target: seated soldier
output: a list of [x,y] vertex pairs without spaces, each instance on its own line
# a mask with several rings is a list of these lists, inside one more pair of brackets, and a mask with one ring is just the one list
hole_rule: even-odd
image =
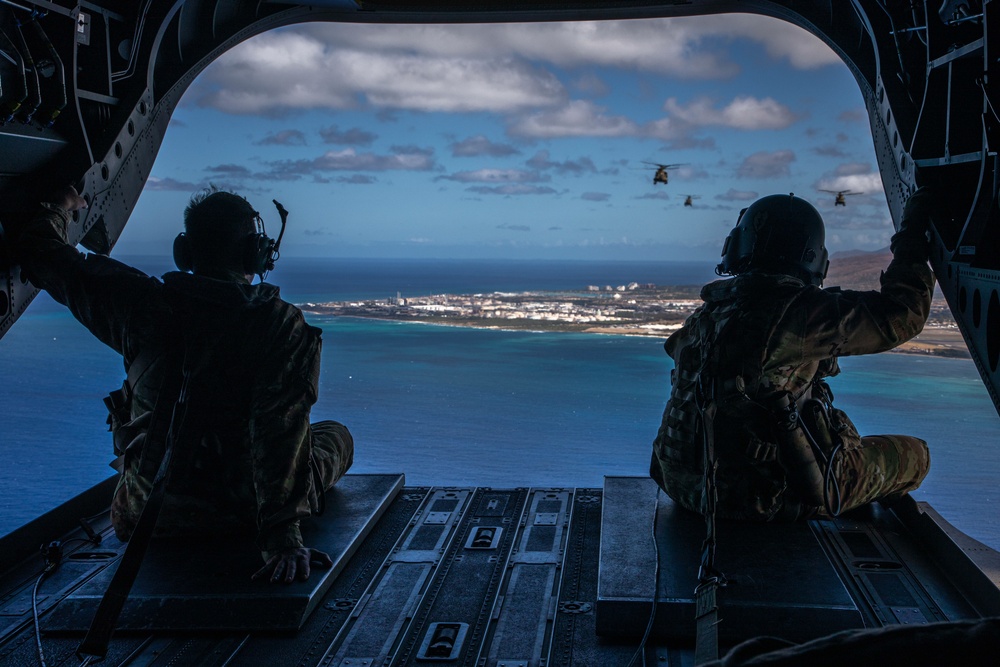
[[832,406],[833,395],[825,379],[839,373],[838,357],[882,352],[897,347],[920,332],[928,316],[935,281],[927,263],[929,193],[922,188],[907,201],[900,230],[891,238],[892,261],[882,275],[880,291],[851,291],[821,287],[828,265],[824,224],[819,212],[805,200],[789,195],[766,196],[745,209],[726,240],[718,273],[735,276],[706,285],[701,293],[704,304],[666,341],[665,349],[674,362],[671,392],[653,448],[650,475],[674,501],[693,511],[707,511],[705,460],[712,460],[718,517],[760,521],[791,521],[823,513],[835,515],[875,500],[898,496],[917,488],[929,470],[929,454],[925,441],[902,435],[861,436],[847,415]]
[[330,567],[330,555],[304,545],[299,520],[322,511],[325,491],[344,475],[353,462],[353,438],[345,426],[329,420],[310,425],[310,411],[317,398],[322,331],[307,324],[299,308],[280,299],[278,287],[265,283],[251,284],[255,273],[263,277],[276,258],[276,244],[264,234],[260,216],[243,197],[212,188],[193,197],[184,214],[185,232],[175,240],[175,260],[182,271],[166,273],[161,281],[105,256],[83,254],[67,243],[66,229],[74,212],[87,204],[71,187],[44,203],[30,223],[6,232],[13,255],[33,284],[46,290],[99,339],[122,355],[129,379],[108,401],[120,476],[112,503],[111,518],[118,538],[129,540],[145,507],[166,448],[168,429],[172,434],[171,475],[156,527],[159,534],[251,532],[266,564],[252,576],[286,583],[309,578],[311,566]]

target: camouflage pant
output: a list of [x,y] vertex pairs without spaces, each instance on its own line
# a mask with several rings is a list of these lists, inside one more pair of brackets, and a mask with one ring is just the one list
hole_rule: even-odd
[[[240,484],[203,484],[198,495],[168,495],[161,510],[156,530],[156,535],[195,534],[207,531],[214,533],[241,532],[254,529],[256,524],[256,500],[248,470]],[[344,425],[334,421],[323,421],[310,424],[312,481],[308,501],[314,514],[323,508],[323,492],[333,486],[349,469],[353,462],[354,444],[352,435]],[[141,514],[152,486],[152,480],[140,477],[132,467],[124,467],[112,501],[111,516],[118,537],[125,542],[129,539]]]
[[929,470],[930,456],[926,442],[916,437],[901,435],[862,436],[860,446],[840,451],[833,462],[835,479],[840,490],[840,501],[841,511],[847,511],[873,501],[906,493],[917,489]]
[[335,421],[322,421],[311,424],[312,440],[312,457],[315,471],[322,489],[326,490],[332,487],[350,468],[353,462],[354,446],[353,438],[346,426]]
[[[901,435],[877,435],[855,438],[854,443],[838,451],[833,462],[833,482],[828,487],[830,505],[834,511],[848,511],[873,501],[902,494],[917,489],[929,470],[930,460],[927,444],[919,438]],[[775,463],[754,467],[741,465],[732,461],[720,462],[716,480],[718,492],[717,515],[722,518],[763,521],[792,521],[826,514],[825,509],[804,503],[788,486],[780,467]],[[654,450],[650,471],[651,476],[676,503],[692,511],[702,512],[705,479],[700,463],[696,466],[666,458],[658,458]]]

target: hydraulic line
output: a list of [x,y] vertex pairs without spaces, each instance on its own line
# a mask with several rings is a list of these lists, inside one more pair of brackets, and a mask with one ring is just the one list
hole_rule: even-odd
[[0,125],[11,121],[28,96],[27,84],[23,56],[15,43],[10,38],[5,31],[0,30],[0,50],[5,43],[11,54],[8,54],[5,49],[3,52],[14,65],[14,71],[16,79],[13,86],[8,85],[4,91],[0,93]]
[[20,47],[19,49],[24,60],[24,70],[29,95],[25,102],[18,111],[17,117],[25,124],[31,123],[34,115],[41,104],[40,84],[37,69],[23,32],[23,23],[18,19],[17,24],[17,35]]
[[39,77],[40,104],[34,115],[36,121],[43,127],[50,127],[67,104],[66,79],[64,66],[60,56],[37,19],[33,19],[27,23],[29,34],[40,53],[44,52],[47,56],[36,63],[35,69]]

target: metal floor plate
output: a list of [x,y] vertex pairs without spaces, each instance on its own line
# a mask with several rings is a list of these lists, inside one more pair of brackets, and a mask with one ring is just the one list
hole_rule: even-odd
[[[328,553],[335,563],[329,570],[314,570],[308,581],[279,586],[250,580],[250,575],[262,565],[254,550],[234,549],[230,540],[211,540],[199,543],[196,559],[190,543],[176,540],[153,540],[121,615],[118,627],[120,631],[181,630],[216,631],[295,630],[300,627],[403,486],[403,474],[385,475],[346,475],[327,495],[328,512],[321,517],[303,522],[302,530],[305,543]],[[68,597],[47,617],[43,627],[48,632],[82,632],[87,630],[115,569],[110,565]],[[100,548],[104,553],[117,546],[119,555],[125,546],[111,539]]]
[[[652,609],[652,593],[655,589],[657,604],[653,636],[665,640],[694,639],[695,591],[705,529],[704,518],[677,506],[648,478],[606,476],[597,604],[597,633],[611,637],[636,637],[645,631]],[[761,635],[778,636],[798,642],[845,629],[864,627],[863,618],[808,524],[759,524],[720,522],[717,529],[717,565],[731,582],[719,591],[720,639],[735,641]],[[654,508],[656,513],[655,547],[651,536]]]

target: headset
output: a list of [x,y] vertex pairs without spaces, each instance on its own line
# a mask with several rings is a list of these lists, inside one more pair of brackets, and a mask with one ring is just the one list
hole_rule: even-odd
[[[279,247],[286,227],[288,212],[278,200],[272,200],[279,214],[281,221],[281,227],[277,240],[272,239],[266,235],[264,223],[259,213],[254,211],[255,226],[257,231],[244,239],[243,270],[248,275],[259,275],[262,282],[269,271],[274,269],[275,264],[280,256]],[[185,233],[179,233],[173,244],[173,257],[175,264],[180,271],[190,272],[194,270],[193,251],[190,240]]]

